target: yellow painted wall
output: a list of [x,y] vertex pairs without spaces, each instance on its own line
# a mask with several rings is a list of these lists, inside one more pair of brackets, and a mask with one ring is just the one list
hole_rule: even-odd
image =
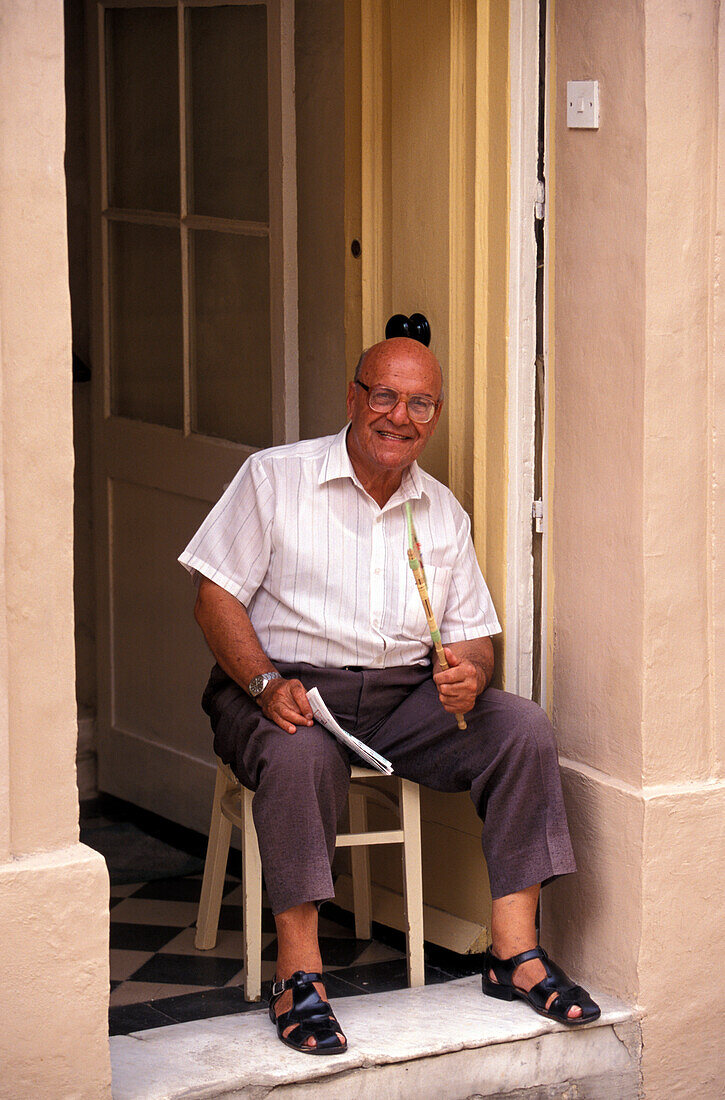
[[[346,233],[362,240],[362,259],[347,261],[348,372],[357,358],[356,334],[364,333],[366,343],[380,338],[390,313],[423,310],[432,324],[432,348],[442,361],[446,391],[445,414],[421,464],[451,487],[472,515],[476,548],[502,622],[505,614],[507,481],[507,336],[509,140],[508,81],[508,4],[503,0],[457,3],[435,0],[413,7],[407,0],[352,0],[346,6],[347,170]],[[442,796],[423,790],[425,902],[472,922],[488,924],[490,897],[480,843],[481,825],[467,796]],[[401,887],[398,853],[381,850],[373,855],[374,879],[394,889]],[[498,638],[497,682],[501,683],[501,642]]]
[[[474,538],[479,559],[502,624],[505,618],[508,468],[507,419],[508,236],[509,148],[508,4],[500,0],[478,5],[477,123],[476,130],[476,213],[474,227],[475,288],[474,293],[475,325],[473,397],[474,409],[473,445],[473,514]],[[501,636],[494,640],[497,668],[494,684],[502,686],[502,652],[505,639]]]

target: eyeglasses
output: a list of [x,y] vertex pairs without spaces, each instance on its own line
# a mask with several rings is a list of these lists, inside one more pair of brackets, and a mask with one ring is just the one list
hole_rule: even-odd
[[384,386],[377,385],[370,387],[356,378],[355,383],[368,393],[368,404],[371,410],[377,412],[390,412],[402,400],[406,406],[408,415],[413,422],[424,424],[429,423],[433,417],[439,403],[423,395],[412,395],[406,398],[394,390]]

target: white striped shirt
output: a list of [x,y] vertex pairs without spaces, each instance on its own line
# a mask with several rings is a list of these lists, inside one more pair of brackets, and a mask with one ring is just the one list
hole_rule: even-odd
[[426,573],[431,600],[444,643],[467,640],[498,633],[501,628],[472,546],[469,518],[449,489],[413,464],[404,473],[401,485],[382,509],[364,490],[354,471],[346,447],[347,426],[339,434],[259,451],[247,460],[178,560],[193,574],[201,574],[234,595],[246,608],[261,644],[270,659],[328,667],[359,666],[377,669],[427,661],[432,642],[409,563],[404,502],[410,500]]

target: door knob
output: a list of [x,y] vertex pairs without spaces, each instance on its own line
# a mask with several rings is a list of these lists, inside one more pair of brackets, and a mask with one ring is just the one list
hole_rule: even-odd
[[390,317],[386,325],[385,334],[386,339],[403,336],[416,340],[425,346],[429,346],[431,338],[431,332],[430,325],[426,317],[420,313],[414,313],[408,317],[402,314],[397,314]]

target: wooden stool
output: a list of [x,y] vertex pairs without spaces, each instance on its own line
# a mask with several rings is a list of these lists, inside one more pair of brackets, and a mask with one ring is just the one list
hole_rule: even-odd
[[[370,939],[372,908],[368,845],[396,843],[402,845],[403,878],[406,927],[408,980],[410,986],[424,985],[422,867],[419,787],[415,783],[395,776],[388,777],[400,785],[398,802],[364,780],[388,778],[373,770],[353,765],[349,797],[350,833],[337,835],[337,847],[351,847],[351,856],[356,938]],[[261,999],[262,907],[262,869],[252,811],[253,793],[242,786],[229,768],[218,760],[209,836],[194,944],[198,950],[207,950],[215,947],[230,843],[232,824],[241,829],[243,872],[242,886],[243,904],[244,991],[247,1002]],[[369,800],[398,810],[401,828],[381,831],[367,831],[367,804]]]

